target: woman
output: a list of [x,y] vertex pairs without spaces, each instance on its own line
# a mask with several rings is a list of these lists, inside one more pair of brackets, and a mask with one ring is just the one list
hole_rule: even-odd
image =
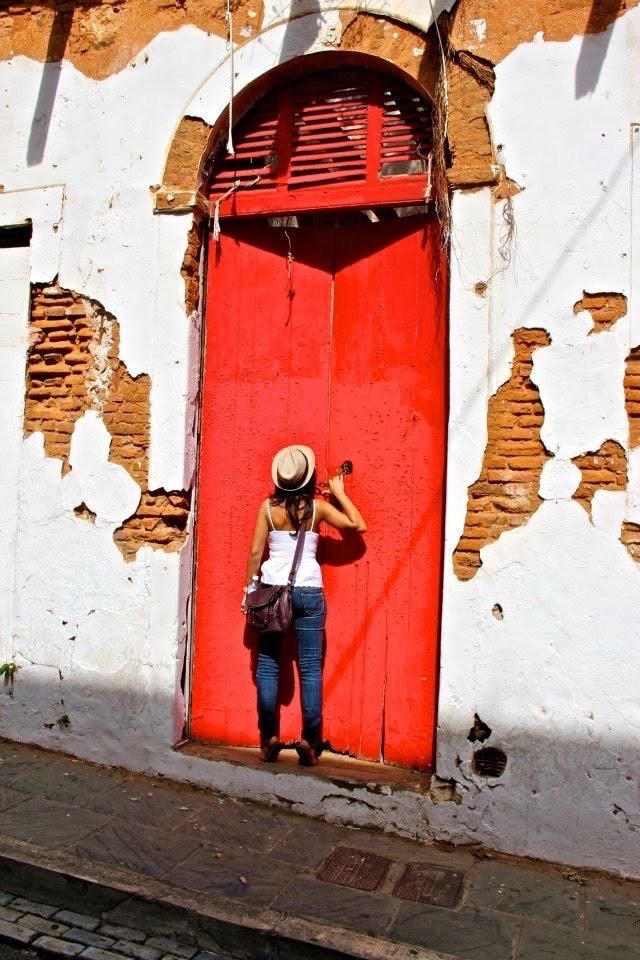
[[[339,505],[339,509],[322,499],[314,499],[316,483],[315,456],[309,447],[297,444],[281,449],[272,460],[272,478],[275,485],[274,494],[260,505],[248,559],[247,578],[241,608],[246,614],[246,595],[256,583],[267,539],[270,557],[261,565],[260,580],[269,585],[286,585],[290,573],[299,529],[304,524],[305,540],[292,594],[293,620],[298,646],[297,654],[300,683],[303,725],[301,740],[295,745],[301,766],[315,766],[321,750],[322,704],[322,656],[326,610],[321,571],[316,558],[320,524],[325,521],[337,529],[364,532],[367,528],[362,516],[345,492],[343,474],[339,473],[329,480],[329,490]],[[268,633],[259,636],[257,666],[258,718],[261,745],[260,754],[264,762],[275,762],[283,745],[279,738],[277,715],[278,686],[282,634]]]

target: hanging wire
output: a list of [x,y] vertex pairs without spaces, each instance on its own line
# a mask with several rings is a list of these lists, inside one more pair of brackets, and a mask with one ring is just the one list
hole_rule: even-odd
[[227,46],[230,52],[230,81],[229,104],[229,114],[227,144],[226,145],[227,154],[233,156],[235,155],[233,140],[233,110],[235,70],[234,57],[233,22],[231,4],[231,0],[226,0],[225,11],[225,16],[228,26],[228,35]]
[[[449,94],[448,86],[447,53],[433,5],[433,0],[429,0],[433,20],[440,50],[441,64],[434,99],[434,144],[432,154],[433,161],[429,173],[433,173],[436,213],[441,226],[441,239],[443,247],[447,247],[451,238],[452,226],[451,206],[447,176],[446,147],[448,136]],[[430,199],[432,192],[430,175],[425,199]]]

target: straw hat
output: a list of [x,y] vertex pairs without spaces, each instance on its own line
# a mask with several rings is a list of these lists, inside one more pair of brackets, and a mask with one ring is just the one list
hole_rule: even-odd
[[282,449],[274,456],[272,464],[272,478],[275,485],[281,490],[288,493],[302,489],[309,481],[315,469],[315,456],[311,448],[305,445],[295,444]]

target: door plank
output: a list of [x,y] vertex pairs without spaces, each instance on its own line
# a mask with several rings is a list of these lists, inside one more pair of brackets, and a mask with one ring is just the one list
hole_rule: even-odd
[[[368,232],[349,227],[337,233],[329,440],[330,458],[351,457],[355,472],[349,483],[367,520],[366,553],[347,568],[327,568],[326,581],[333,596],[329,630],[345,632],[339,643],[328,632],[326,729],[333,747],[377,760],[381,751],[386,762],[425,768],[432,762],[437,674],[441,578],[442,520],[446,415],[444,314],[446,283],[437,228],[427,217],[374,225]],[[334,715],[333,700],[341,702]]]
[[[195,737],[237,745],[257,744],[255,676],[255,643],[240,611],[241,589],[246,577],[246,560],[258,503],[272,492],[270,477],[271,458],[277,449],[297,440],[324,452],[326,445],[326,412],[329,352],[330,274],[333,250],[301,231],[291,230],[247,223],[225,225],[219,245],[212,241],[209,258],[205,363],[201,415],[196,576],[196,601],[192,699],[192,733]],[[298,700],[290,654],[283,665],[284,699],[282,734],[292,739],[300,735]],[[294,261],[288,261],[289,240]]]

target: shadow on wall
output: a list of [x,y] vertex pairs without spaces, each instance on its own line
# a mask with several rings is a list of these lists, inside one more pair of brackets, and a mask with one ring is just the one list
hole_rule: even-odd
[[593,0],[590,13],[576,66],[575,93],[577,100],[595,91],[598,81],[607,53],[609,44],[615,24],[607,25],[618,16],[619,12],[626,7],[626,0]]
[[27,167],[37,166],[42,162],[47,141],[59,83],[63,60],[72,27],[75,7],[82,8],[100,5],[101,0],[76,0],[75,3],[67,4],[65,9],[59,8],[55,9],[37,100],[32,120],[27,153]]

